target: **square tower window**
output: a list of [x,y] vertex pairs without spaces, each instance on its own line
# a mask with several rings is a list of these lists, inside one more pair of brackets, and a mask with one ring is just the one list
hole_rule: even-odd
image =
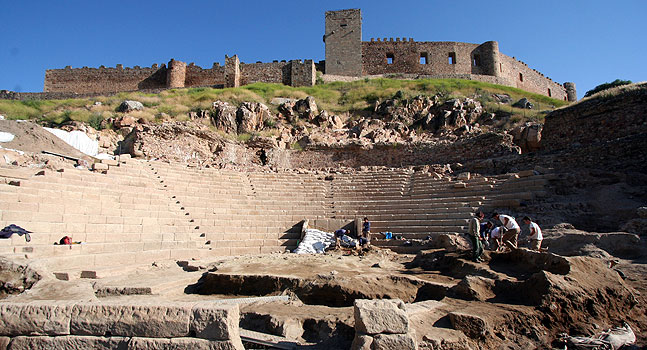
[[419,63],[422,64],[428,64],[429,62],[428,54],[427,52],[423,52],[421,53],[420,54],[420,59]]
[[392,53],[388,53],[386,54],[387,64],[393,64],[394,60],[394,54]]
[[451,65],[456,64],[456,56],[455,52],[450,52],[448,55],[448,63]]
[[472,62],[473,66],[480,66],[480,56],[478,54],[474,54],[472,60]]
[[519,79],[522,83],[523,81],[523,74],[521,73],[519,73]]

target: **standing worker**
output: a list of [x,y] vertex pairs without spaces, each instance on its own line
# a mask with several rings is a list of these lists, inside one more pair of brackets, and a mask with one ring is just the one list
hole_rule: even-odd
[[481,212],[477,212],[474,217],[469,220],[469,224],[468,231],[473,247],[473,261],[478,262],[482,262],[481,256],[483,252],[483,247],[481,243],[480,230],[480,220],[484,219],[484,214]]
[[527,216],[522,219],[525,224],[529,226],[530,233],[528,237],[529,241],[529,247],[531,250],[540,251],[541,249],[541,245],[543,237],[540,227]]
[[517,244],[518,238],[520,231],[520,227],[514,218],[510,216],[501,214],[500,216],[496,211],[493,215],[493,218],[499,220],[503,225],[504,230],[503,239],[503,243],[512,250],[517,249],[518,245]]

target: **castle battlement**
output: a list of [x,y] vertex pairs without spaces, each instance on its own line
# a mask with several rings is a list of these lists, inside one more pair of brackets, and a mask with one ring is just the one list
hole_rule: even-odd
[[316,68],[331,76],[376,76],[393,73],[420,77],[470,79],[519,88],[523,90],[570,101],[576,100],[575,83],[558,84],[518,59],[501,53],[497,41],[490,41],[480,44],[440,41],[415,41],[410,37],[396,37],[372,38],[368,41],[362,41],[362,21],[360,8],[325,12],[325,62],[316,65],[312,59],[248,63],[241,62],[237,56],[225,56],[225,65],[215,62],[210,69],[172,59],[166,64],[154,64],[149,67],[125,67],[118,63],[116,67],[76,68],[51,69],[46,71],[44,87],[44,92],[85,94],[207,86],[220,87],[235,87],[257,82],[278,83],[294,86],[311,86],[315,84]]

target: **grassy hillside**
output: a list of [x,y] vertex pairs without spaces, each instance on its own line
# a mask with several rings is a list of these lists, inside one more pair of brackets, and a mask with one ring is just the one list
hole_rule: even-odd
[[[270,101],[273,97],[304,98],[309,95],[314,97],[320,109],[324,109],[332,113],[359,112],[371,108],[375,101],[391,98],[400,90],[405,98],[419,95],[434,95],[440,92],[445,99],[471,97],[480,100],[485,106],[487,110],[493,112],[504,111],[513,115],[512,120],[520,121],[529,119],[543,121],[542,111],[562,106],[567,102],[509,87],[475,81],[452,79],[399,80],[395,79],[366,79],[353,82],[337,82],[297,88],[277,84],[257,83],[237,88],[220,89],[208,88],[174,89],[155,94],[136,92],[120,93],[115,95],[80,99],[37,101],[18,101],[0,100],[0,113],[10,119],[33,119],[52,124],[59,124],[71,120],[88,122],[96,126],[103,119],[120,115],[115,109],[125,99],[141,101],[146,107],[144,111],[131,112],[130,115],[152,121],[159,120],[164,114],[179,120],[186,119],[188,112],[211,108],[211,102],[218,100],[238,104],[245,101],[263,102],[276,112],[276,106],[271,106]],[[526,96],[537,108],[531,111],[518,109],[496,103],[491,96],[495,93],[510,95],[514,101]]]

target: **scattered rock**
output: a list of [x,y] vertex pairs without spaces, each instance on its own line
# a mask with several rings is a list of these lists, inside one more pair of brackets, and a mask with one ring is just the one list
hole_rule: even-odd
[[449,315],[449,319],[453,328],[457,330],[461,331],[466,335],[471,338],[483,338],[488,332],[488,326],[484,320],[481,317],[462,312],[450,312]]
[[517,108],[530,109],[534,108],[534,106],[526,97],[522,98],[518,101],[513,104],[512,106]]
[[117,109],[118,112],[129,112],[137,110],[143,110],[144,108],[143,104],[141,102],[137,101],[130,100],[126,100],[121,103]]

